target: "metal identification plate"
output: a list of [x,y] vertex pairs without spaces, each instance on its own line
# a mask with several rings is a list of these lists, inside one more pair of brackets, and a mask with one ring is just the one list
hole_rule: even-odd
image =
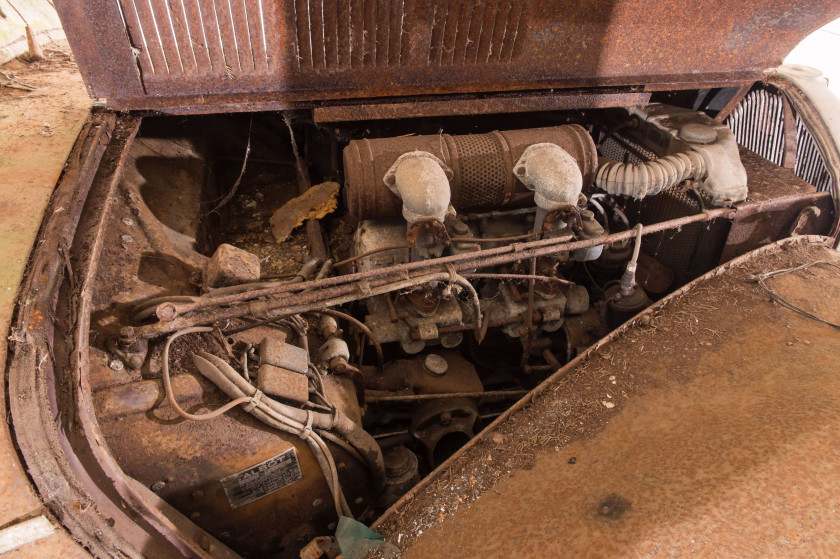
[[220,480],[232,509],[236,509],[290,485],[301,479],[302,476],[295,448],[294,447],[269,459],[237,473]]

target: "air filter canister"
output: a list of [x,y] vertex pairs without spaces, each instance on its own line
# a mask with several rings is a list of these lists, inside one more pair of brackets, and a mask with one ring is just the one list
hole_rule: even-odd
[[451,202],[457,211],[478,210],[520,206],[533,203],[533,194],[513,176],[513,166],[528,146],[539,143],[553,143],[567,151],[580,166],[585,191],[593,181],[597,170],[597,155],[594,142],[586,130],[577,124],[560,126],[469,135],[436,135],[354,140],[344,149],[345,195],[349,211],[359,219],[374,219],[401,216],[402,201],[383,184],[383,177],[400,155],[413,151],[426,151],[442,159],[453,172]]

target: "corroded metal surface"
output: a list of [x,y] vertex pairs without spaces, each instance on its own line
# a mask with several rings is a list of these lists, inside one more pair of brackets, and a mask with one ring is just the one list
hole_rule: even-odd
[[789,170],[783,169],[745,148],[741,148],[741,160],[747,171],[750,183],[750,199],[735,216],[719,261],[721,263],[771,242],[787,236],[791,233],[800,212],[805,208],[812,206],[819,209],[805,217],[797,232],[799,234],[811,234],[828,233],[834,221],[834,205],[829,192],[817,192],[814,187],[796,176]]
[[113,108],[205,111],[212,110],[249,110],[325,100],[652,84],[656,87],[697,87],[696,83],[744,83],[758,78],[763,69],[775,66],[808,33],[840,15],[840,6],[827,0],[807,3],[794,0],[741,3],[717,0],[654,2],[650,0],[605,0],[593,3],[540,0],[498,0],[470,4],[453,0],[290,0],[278,3],[261,0],[243,0],[239,2],[98,0],[83,3],[64,0],[56,5],[92,95],[108,98]]
[[[838,384],[833,365],[837,359],[836,331],[768,301],[767,293],[750,281],[750,272],[786,268],[817,260],[840,261],[825,237],[799,237],[768,246],[713,271],[662,300],[567,365],[501,417],[393,507],[374,526],[405,550],[402,557],[625,556],[661,554],[719,556],[830,556],[837,545],[836,480],[838,472]],[[772,288],[830,321],[840,316],[840,280],[835,267],[817,266],[777,279]]]
[[321,106],[313,108],[313,117],[316,122],[332,122],[449,116],[565,110],[623,107],[647,104],[651,96],[650,92],[632,91],[571,91],[554,94],[519,94],[486,98],[445,98],[437,100],[419,100],[387,103],[365,103],[329,106]]
[[533,203],[533,195],[514,174],[513,167],[529,146],[536,143],[548,142],[559,146],[571,156],[580,169],[584,185],[591,184],[597,169],[598,157],[594,143],[584,127],[577,125],[564,125],[552,127],[499,131],[482,134],[451,135],[447,134],[352,140],[344,150],[345,196],[349,212],[362,220],[402,216],[403,202],[383,181],[390,168],[405,153],[417,151],[427,152],[441,159],[453,173],[451,181],[451,204],[458,212],[473,209],[499,209],[509,205],[524,205]]
[[[30,275],[22,288],[23,303],[18,312],[18,322],[13,326],[16,333],[8,372],[10,411],[17,442],[29,473],[42,495],[49,495],[48,504],[53,512],[85,547],[103,556],[110,545],[124,545],[126,557],[137,556],[135,548],[124,542],[139,534],[136,524],[109,501],[107,489],[98,488],[77,461],[72,462],[59,450],[66,441],[67,429],[62,436],[56,423],[67,420],[53,406],[56,389],[50,382],[52,361],[43,362],[41,355],[48,355],[48,346],[58,358],[66,358],[66,345],[62,336],[53,336],[53,324],[44,318],[54,314],[54,296],[65,277],[70,256],[66,251],[73,238],[88,191],[104,185],[95,179],[98,167],[106,177],[120,165],[125,145],[137,131],[138,121],[121,122],[116,134],[113,114],[93,118],[87,131],[81,135],[69,159],[70,163],[54,194],[47,212],[53,218],[46,222],[32,257]],[[96,513],[77,518],[78,507],[90,507],[96,501]],[[74,395],[69,389],[65,399],[72,399]],[[55,257],[63,252],[68,260]],[[149,543],[157,550],[156,543]]]

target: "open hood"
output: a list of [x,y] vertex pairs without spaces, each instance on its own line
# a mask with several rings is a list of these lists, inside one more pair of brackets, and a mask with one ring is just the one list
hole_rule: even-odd
[[114,109],[153,109],[169,112],[206,112],[284,108],[355,99],[389,98],[604,87],[666,89],[740,84],[756,80],[766,68],[777,66],[791,49],[809,33],[840,15],[840,4],[832,1],[757,0],[751,3],[716,0],[603,0],[586,3],[568,0],[489,0],[478,2],[455,0],[97,0],[55,0],[66,32],[92,96],[106,99]]
[[714,0],[603,0],[588,2],[565,0],[291,0],[56,0],[56,6],[92,97],[105,98],[113,109],[150,109],[178,113],[275,109],[341,103],[351,100],[450,95],[486,95],[515,91],[547,92],[558,89],[600,88],[671,89],[743,84],[759,78],[763,70],[779,65],[784,57],[804,36],[840,15],[840,3],[832,1],[757,0],[749,3]]

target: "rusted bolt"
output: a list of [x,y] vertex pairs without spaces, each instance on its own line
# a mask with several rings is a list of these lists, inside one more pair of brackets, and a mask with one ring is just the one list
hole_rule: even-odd
[[128,362],[129,367],[133,369],[140,369],[144,362],[144,358],[139,355],[133,355],[129,357]]
[[469,233],[469,229],[467,225],[459,220],[453,221],[452,227],[455,234],[461,235],[465,235]]
[[158,481],[153,484],[152,484],[150,488],[153,492],[158,493],[159,493],[165,489],[166,485],[167,484],[163,481]]
[[439,419],[440,423],[445,426],[450,424],[451,422],[451,412],[447,411],[440,414]]
[[136,339],[136,334],[135,329],[131,326],[123,326],[119,332],[118,340],[120,344],[126,346],[132,344]]
[[195,490],[191,495],[192,499],[197,500],[201,500],[199,499],[203,498],[204,494],[202,490]]
[[174,306],[170,303],[163,303],[157,306],[155,313],[159,320],[167,322],[173,320],[177,315],[177,311]]
[[344,373],[347,369],[347,360],[340,356],[336,356],[330,360],[329,365],[331,370],[337,373]]

